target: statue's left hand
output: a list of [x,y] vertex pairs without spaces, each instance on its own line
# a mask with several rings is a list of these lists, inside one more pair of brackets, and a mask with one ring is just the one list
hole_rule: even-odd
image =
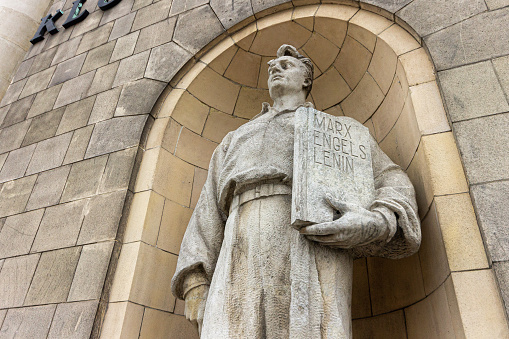
[[300,233],[304,235],[309,239],[329,246],[347,249],[367,244],[377,240],[386,239],[389,231],[387,223],[385,219],[381,213],[377,211],[371,211],[354,204],[344,202],[327,195],[327,200],[330,205],[341,213],[341,217],[334,221],[311,225],[301,229]]

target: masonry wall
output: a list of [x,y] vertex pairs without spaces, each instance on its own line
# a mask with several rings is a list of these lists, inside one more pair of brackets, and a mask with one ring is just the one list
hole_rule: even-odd
[[[20,337],[83,338],[98,334],[109,291],[109,278],[114,271],[124,224],[133,190],[129,183],[136,168],[136,155],[144,148],[146,131],[150,129],[153,119],[149,114],[163,90],[185,64],[206,45],[229,30],[234,30],[239,22],[268,14],[275,5],[279,9],[308,3],[304,1],[235,1],[235,13],[222,1],[150,0],[125,0],[107,12],[98,9],[94,0],[89,0],[84,7],[91,13],[84,22],[46,38],[28,51],[0,105],[0,335],[8,337],[16,331]],[[509,126],[509,3],[504,0],[465,0],[459,1],[421,0],[369,0],[360,3],[361,7],[380,13],[410,29],[427,47],[435,65],[448,113],[461,154],[477,216],[488,252],[505,300],[509,305],[509,236],[506,219],[509,197],[509,158],[503,153],[509,139],[506,132]],[[72,6],[72,1],[55,1],[49,12],[64,9],[61,25]],[[350,5],[359,6],[359,1],[346,1]]]

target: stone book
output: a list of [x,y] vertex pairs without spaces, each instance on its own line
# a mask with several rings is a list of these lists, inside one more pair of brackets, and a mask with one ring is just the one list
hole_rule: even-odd
[[370,136],[368,128],[352,118],[342,116],[338,117],[307,107],[300,107],[295,114],[294,167],[293,180],[291,222],[292,226],[298,229],[305,226],[334,220],[341,215],[327,201],[326,196],[329,195],[342,201],[356,204],[368,209],[374,200],[374,182],[370,144]]

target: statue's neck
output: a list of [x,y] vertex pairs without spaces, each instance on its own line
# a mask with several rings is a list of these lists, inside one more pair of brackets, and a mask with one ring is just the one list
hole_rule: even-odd
[[294,94],[286,95],[281,95],[274,99],[273,109],[278,112],[280,112],[286,110],[293,110],[300,106],[304,105],[305,103],[305,94],[303,93],[299,93],[298,95]]

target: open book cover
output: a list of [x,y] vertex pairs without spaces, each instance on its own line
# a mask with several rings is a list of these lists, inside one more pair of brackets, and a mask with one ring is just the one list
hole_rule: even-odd
[[338,117],[307,107],[300,107],[295,114],[294,166],[292,196],[292,207],[291,218],[292,226],[298,229],[311,224],[332,221],[336,212],[326,201],[327,194],[343,201],[357,204],[368,209],[374,199],[374,182],[370,146],[370,136],[368,128],[352,118],[342,116]]

